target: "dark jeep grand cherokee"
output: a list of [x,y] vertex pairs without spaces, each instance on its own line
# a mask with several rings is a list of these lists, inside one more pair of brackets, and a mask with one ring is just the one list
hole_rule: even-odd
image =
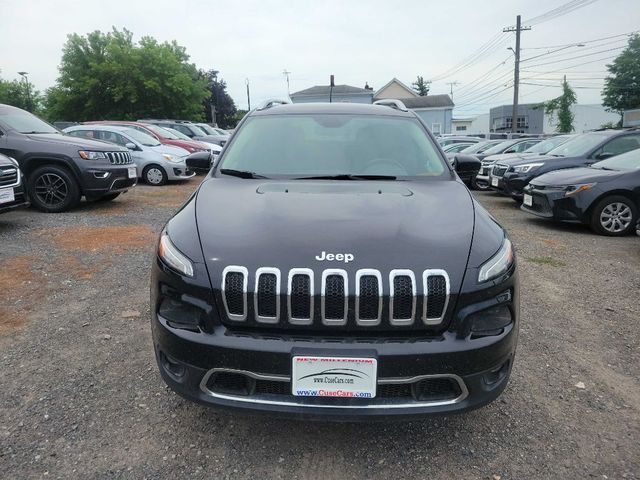
[[83,195],[88,200],[112,200],[135,185],[137,181],[136,169],[128,149],[110,143],[89,139],[82,139],[66,135],[30,113],[12,106],[0,104],[0,152],[16,159],[26,179],[29,198],[34,207],[45,212],[60,212],[68,210],[78,205]]
[[506,386],[513,363],[519,322],[518,279],[513,249],[505,232],[475,200],[454,171],[467,168],[463,161],[451,166],[425,125],[399,101],[388,101],[383,105],[315,104],[281,105],[271,101],[246,116],[205,181],[162,231],[152,275],[151,304],[154,345],[161,376],[172,389],[191,400],[223,407],[331,419],[417,416],[474,409],[496,399]]

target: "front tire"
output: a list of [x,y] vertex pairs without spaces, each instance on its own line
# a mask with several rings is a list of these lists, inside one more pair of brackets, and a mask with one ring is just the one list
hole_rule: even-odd
[[146,183],[153,186],[161,186],[166,184],[168,179],[167,174],[163,168],[158,165],[153,164],[145,167],[143,171],[142,176]]
[[52,165],[37,168],[29,177],[28,188],[31,204],[37,209],[43,212],[50,213],[64,212],[75,207],[79,204],[81,196],[80,188],[76,180],[71,173],[65,168]]
[[598,234],[610,236],[623,236],[629,234],[635,226],[638,219],[638,210],[634,202],[626,197],[618,195],[613,195],[600,200],[594,208],[591,215],[591,227]]

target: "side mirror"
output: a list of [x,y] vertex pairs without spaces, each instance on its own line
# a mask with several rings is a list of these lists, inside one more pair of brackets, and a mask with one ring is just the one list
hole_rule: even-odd
[[125,147],[130,150],[138,150],[138,148],[136,144],[132,142],[129,142],[125,144]]
[[504,151],[505,154],[510,153],[516,153],[516,152],[515,148],[510,148]]
[[190,154],[186,159],[186,163],[187,167],[193,170],[207,172],[212,168],[215,163],[214,157],[207,151],[203,151]]
[[453,163],[454,170],[460,175],[464,174],[466,177],[470,174],[475,175],[478,173],[481,167],[481,161],[476,158],[477,157],[470,155],[460,154],[455,156]]
[[614,156],[614,153],[602,152],[597,155],[596,154],[596,159],[601,160],[603,160]]

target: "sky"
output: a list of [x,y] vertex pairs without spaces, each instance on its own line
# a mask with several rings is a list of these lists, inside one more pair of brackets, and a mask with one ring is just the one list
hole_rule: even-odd
[[[376,90],[395,77],[410,85],[418,75],[433,80],[430,94],[450,93],[452,87],[456,118],[486,113],[493,106],[512,103],[513,53],[506,48],[515,46],[515,34],[502,34],[502,28],[514,25],[516,15],[520,14],[526,27],[527,21],[568,3],[569,0],[495,0],[480,2],[473,0],[442,1],[426,0],[381,1],[289,0],[183,0],[179,2],[160,0],[0,0],[0,78],[18,78],[17,71],[26,71],[36,88],[42,91],[56,83],[62,48],[68,34],[126,28],[133,32],[135,40],[147,35],[162,41],[175,40],[184,47],[198,68],[219,70],[238,108],[247,108],[246,83],[248,79],[253,106],[268,98],[283,98],[288,94],[284,70],[290,71],[290,93],[316,85],[326,85],[332,73],[337,83],[363,87],[366,82]],[[558,96],[563,74],[576,89],[579,104],[601,103],[600,92],[607,65],[626,43],[625,34],[640,30],[640,0],[590,0],[581,8],[556,18],[535,22],[522,35],[520,103],[540,102]],[[468,66],[462,63],[486,44],[490,48]]]

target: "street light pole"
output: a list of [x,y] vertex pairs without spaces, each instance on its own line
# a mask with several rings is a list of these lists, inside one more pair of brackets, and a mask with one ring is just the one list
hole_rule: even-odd
[[245,81],[246,83],[246,92],[247,96],[248,108],[249,112],[251,110],[250,95],[250,85],[249,80],[247,77]]
[[27,109],[30,113],[33,109],[30,92],[30,86],[27,75],[28,75],[28,72],[27,72],[21,71],[23,72],[18,72],[18,73],[22,78],[25,83],[26,88],[27,100]]

